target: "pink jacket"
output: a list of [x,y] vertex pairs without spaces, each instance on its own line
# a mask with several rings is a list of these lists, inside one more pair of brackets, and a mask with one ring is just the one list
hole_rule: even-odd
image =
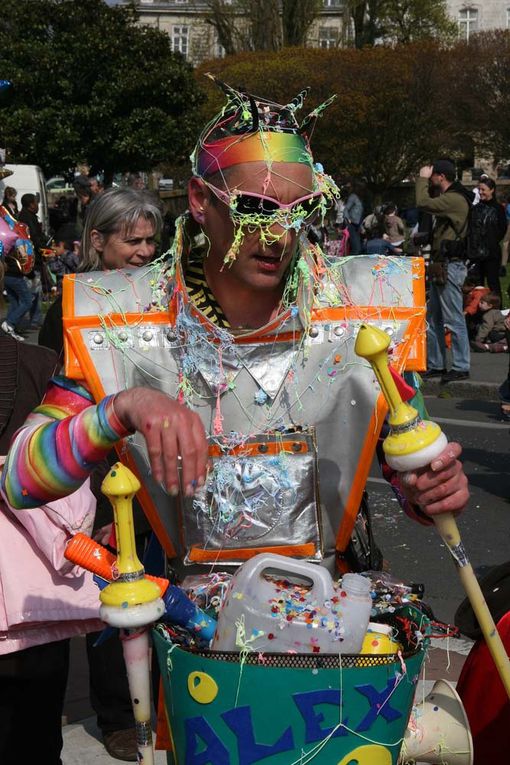
[[63,554],[67,541],[77,532],[91,533],[96,503],[87,481],[80,489],[68,497],[31,510],[13,510],[0,495],[0,655],[9,653],[29,647],[100,629],[104,626],[98,617],[99,607],[99,591],[92,579],[92,575],[66,561]]

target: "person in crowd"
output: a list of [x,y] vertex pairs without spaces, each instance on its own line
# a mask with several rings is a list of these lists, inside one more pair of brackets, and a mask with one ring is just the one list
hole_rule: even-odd
[[97,176],[89,176],[89,186],[94,198],[105,191],[104,187],[102,183]]
[[52,255],[47,258],[48,267],[55,276],[57,281],[57,292],[61,294],[62,281],[65,274],[74,273],[78,271],[80,263],[80,258],[79,251],[73,242],[55,238],[52,248]]
[[506,268],[508,263],[510,240],[510,194],[506,194],[504,197],[503,205],[505,213],[506,225],[507,226],[505,234],[501,244],[501,249],[502,253],[501,258],[501,263],[500,276],[506,276]]
[[371,239],[382,236],[383,227],[383,205],[379,205],[374,208],[373,212],[368,214],[363,220],[360,229],[360,231],[362,238],[365,242]]
[[474,340],[482,318],[482,314],[479,307],[480,300],[490,292],[489,288],[482,285],[478,285],[472,277],[468,276],[465,281],[462,289],[463,295],[463,300],[464,312],[470,340]]
[[361,200],[356,191],[355,185],[352,181],[348,181],[345,186],[346,199],[343,214],[344,220],[347,224],[349,232],[350,255],[359,255],[361,251],[361,242],[360,229],[363,216],[363,205]]
[[489,292],[480,299],[479,307],[482,317],[475,339],[471,346],[474,351],[481,352],[508,352],[505,333],[506,328],[505,323],[505,317],[501,311],[501,299],[499,294],[495,292]]
[[27,225],[34,250],[35,260],[34,271],[27,276],[31,282],[32,304],[29,312],[30,326],[34,328],[40,328],[43,320],[41,304],[44,296],[50,296],[53,283],[47,267],[43,253],[47,246],[48,239],[43,230],[42,225],[38,217],[39,207],[39,201],[37,195],[29,193],[21,197],[21,208],[18,219]]
[[[0,762],[39,763],[43,765],[61,765],[62,733],[62,717],[69,663],[70,637],[100,628],[97,589],[90,575],[68,564],[62,556],[66,543],[77,530],[89,533],[94,518],[95,499],[86,483],[80,490],[67,498],[35,508],[29,515],[17,513],[0,496],[0,565],[2,586],[0,590]],[[33,408],[39,405],[49,380],[57,365],[57,357],[51,350],[28,344],[21,344],[13,337],[0,329],[0,471],[12,436]]]
[[401,248],[405,239],[405,226],[402,220],[398,215],[396,206],[393,202],[389,202],[383,207],[384,221],[384,232],[388,238],[388,240],[394,247]]
[[0,208],[0,251],[2,267],[2,281],[8,300],[7,314],[1,325],[3,331],[22,341],[24,338],[19,335],[15,331],[21,323],[26,313],[30,311],[32,304],[32,296],[24,275],[33,272],[33,245],[29,238],[28,228],[22,223],[16,221],[5,208]]
[[40,255],[40,251],[46,247],[47,239],[44,233],[41,223],[38,218],[39,206],[39,202],[37,196],[31,193],[26,193],[21,198],[21,209],[19,213],[18,219],[27,225],[34,248],[36,259],[36,265]]
[[[109,189],[97,198],[91,207],[91,216],[86,221],[79,247],[79,271],[143,266],[153,258],[156,250],[156,239],[162,227],[161,213],[152,196],[130,189]],[[51,348],[61,355],[63,348],[62,303],[60,298],[50,306],[39,335],[39,344]],[[76,263],[76,255],[68,258]]]
[[4,190],[4,195],[1,205],[5,207],[14,218],[18,218],[19,211],[16,199],[17,199],[17,192],[15,188],[8,186],[6,186]]
[[127,180],[127,186],[135,190],[142,190],[146,189],[146,185],[142,175],[137,172],[129,173]]
[[501,246],[507,227],[505,212],[496,199],[496,184],[491,178],[487,177],[479,183],[479,203],[472,209],[469,229],[468,258],[476,270],[478,281],[482,284],[486,282],[490,290],[496,293],[501,297],[501,288],[499,278],[502,257]]
[[78,202],[78,216],[77,221],[83,230],[90,206],[94,199],[94,194],[91,187],[90,179],[87,175],[81,174],[74,178],[73,185]]
[[[375,452],[377,437],[369,423],[378,397],[371,370],[360,364],[339,365],[334,386],[320,370],[351,356],[353,339],[340,332],[334,342],[314,341],[325,328],[315,316],[317,305],[345,308],[345,298],[326,297],[322,254],[300,234],[320,211],[324,213],[338,191],[333,182],[313,160],[307,136],[320,107],[299,125],[295,113],[300,100],[284,105],[259,99],[222,84],[228,104],[202,133],[193,156],[193,176],[188,186],[189,212],[178,221],[172,262],[136,268],[138,258],[125,270],[88,273],[65,284],[74,310],[66,316],[66,333],[85,349],[87,364],[74,374],[84,386],[62,377],[48,388],[47,400],[60,401],[59,420],[36,411],[14,437],[2,486],[12,506],[27,508],[41,504],[41,499],[70,493],[121,438],[136,460],[147,492],[142,499],[178,576],[199,562],[235,561],[248,542],[252,551],[285,547],[291,556],[313,555],[318,546],[319,502],[310,495],[309,476],[293,481],[293,497],[306,492],[306,508],[287,501],[284,511],[267,498],[262,515],[248,521],[248,509],[234,483],[225,485],[224,479],[244,483],[245,471],[208,470],[209,444],[217,450],[222,468],[239,445],[241,463],[247,441],[263,445],[252,456],[279,448],[283,437],[297,438],[296,427],[318,459],[322,518],[321,563],[333,570],[345,557],[360,505],[364,482],[358,470]],[[467,481],[459,461],[461,446],[450,442],[427,471],[403,475],[384,469],[406,512],[425,525],[435,513],[463,511],[468,499]],[[74,447],[54,466],[45,464],[45,476],[27,472],[29,455],[42,440],[52,452],[71,429]],[[90,240],[106,260],[113,243],[98,231]],[[289,335],[311,339],[290,347],[296,355],[289,360]],[[398,283],[403,269],[393,269],[386,278]],[[365,259],[351,258],[351,268],[364,269]],[[250,493],[255,490],[253,470],[246,470]],[[279,468],[267,475],[270,481],[281,480]],[[95,401],[87,390],[94,377]],[[344,548],[339,543],[339,528],[345,536]],[[75,363],[70,344],[69,369]],[[212,526],[200,524],[212,514]],[[299,513],[299,524],[292,521],[292,512]],[[109,343],[100,319],[111,333]],[[206,248],[196,244],[201,233]],[[49,477],[57,469],[60,480]],[[342,297],[349,291],[341,284]]]
[[[128,267],[139,268],[153,259],[162,223],[160,211],[152,196],[145,192],[123,188],[108,190],[95,199],[86,220],[80,245],[79,266],[80,272]],[[106,750],[110,755],[119,759],[136,760],[136,738],[128,688],[123,666],[123,656],[118,638],[112,638],[94,647],[98,634],[90,634],[87,638],[91,702],[96,714]],[[61,358],[63,350],[62,301],[60,296],[50,307],[39,336],[39,344],[53,349]],[[100,492],[100,483],[108,468],[106,459],[93,476],[92,487],[98,503],[95,528],[100,528],[111,521],[111,508]],[[143,551],[150,528],[140,507],[135,507],[135,528],[140,556]],[[77,263],[74,255],[73,266]],[[69,250],[66,255],[71,258]]]
[[[469,378],[470,362],[470,352],[469,341],[463,309],[463,298],[462,287],[468,274],[464,258],[464,250],[459,248],[467,234],[470,207],[472,196],[456,179],[455,165],[447,159],[440,159],[433,164],[422,167],[416,180],[416,204],[420,210],[435,215],[435,225],[432,233],[431,260],[429,267],[429,292],[427,304],[428,329],[427,334],[427,347],[428,369],[424,374],[425,378],[440,377],[443,383]],[[446,361],[445,326],[451,333],[452,368],[447,372]],[[429,190],[429,184],[438,191],[439,196],[433,196]]]

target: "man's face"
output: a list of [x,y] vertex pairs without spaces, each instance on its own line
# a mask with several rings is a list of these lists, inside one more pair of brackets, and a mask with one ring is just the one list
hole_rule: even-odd
[[442,189],[445,178],[444,174],[433,172],[430,178],[430,185],[434,188],[438,189]]
[[35,200],[29,205],[29,209],[32,213],[37,214],[39,209],[39,204],[37,200]]
[[[243,226],[244,238],[235,259],[231,265],[223,265],[225,257],[233,242],[236,230],[227,204],[214,196],[212,191],[206,187],[205,192],[202,227],[210,242],[208,264],[218,270],[224,267],[224,272],[244,286],[248,286],[254,290],[275,290],[283,280],[296,248],[298,233],[294,228],[286,228],[280,223],[271,223],[263,228],[264,237],[259,226]],[[289,204],[313,191],[312,169],[307,165],[295,163],[274,163],[269,171],[265,162],[260,161],[232,167],[227,172],[226,184],[215,184],[226,191],[250,192],[271,197],[282,203]]]

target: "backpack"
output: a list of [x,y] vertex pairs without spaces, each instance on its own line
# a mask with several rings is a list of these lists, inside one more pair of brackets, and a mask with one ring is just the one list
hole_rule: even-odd
[[455,240],[441,240],[440,247],[441,259],[455,259],[464,261],[471,260],[470,253],[474,251],[472,230],[473,226],[473,195],[469,191],[459,184],[457,188],[451,190],[462,195],[465,199],[468,205],[468,213],[465,222],[459,230],[449,218],[448,222],[455,234]]

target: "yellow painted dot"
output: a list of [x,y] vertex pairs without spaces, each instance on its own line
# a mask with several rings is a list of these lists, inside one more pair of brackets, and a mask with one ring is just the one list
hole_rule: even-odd
[[347,754],[337,765],[391,765],[392,761],[392,757],[389,750],[382,746],[372,744],[359,747]]
[[214,679],[206,673],[196,671],[189,674],[188,679],[188,690],[193,699],[199,703],[204,704],[208,704],[215,700],[218,693],[218,686]]

